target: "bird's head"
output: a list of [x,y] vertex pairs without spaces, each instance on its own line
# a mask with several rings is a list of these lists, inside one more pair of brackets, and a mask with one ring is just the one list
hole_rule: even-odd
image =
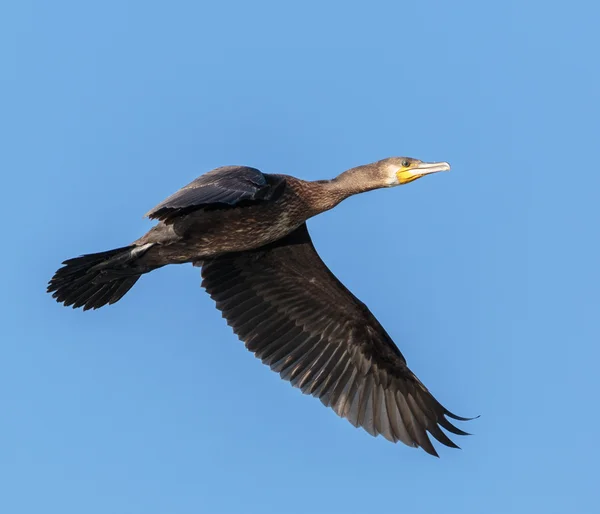
[[409,157],[392,157],[375,162],[373,166],[381,181],[385,183],[385,186],[390,187],[407,184],[422,177],[433,173],[450,170],[450,165],[446,162],[425,162]]
[[446,162],[424,162],[420,160],[408,157],[391,157],[379,161],[349,169],[330,181],[317,181],[332,192],[331,199],[322,209],[326,210],[336,205],[344,199],[356,194],[377,189],[407,184],[424,176],[438,172],[450,170],[450,165]]

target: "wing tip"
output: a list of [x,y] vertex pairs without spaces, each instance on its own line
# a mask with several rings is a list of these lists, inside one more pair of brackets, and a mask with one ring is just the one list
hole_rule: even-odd
[[445,415],[455,420],[464,422],[471,421],[477,419],[481,417],[481,415],[477,415],[473,417],[462,417],[455,414],[451,412],[444,408],[444,415]]

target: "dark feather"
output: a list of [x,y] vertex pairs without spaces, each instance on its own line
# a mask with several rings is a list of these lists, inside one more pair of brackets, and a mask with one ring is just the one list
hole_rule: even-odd
[[[94,309],[117,302],[130,290],[140,277],[139,273],[128,269],[114,271],[110,269],[111,266],[125,264],[139,254],[134,246],[130,246],[99,253],[85,255],[67,260],[63,262],[64,266],[57,271],[50,281],[47,289],[56,300],[74,308]],[[109,276],[114,272],[117,276]]]
[[276,200],[281,194],[285,186],[285,180],[282,176],[264,174],[255,168],[240,166],[224,166],[213,170],[199,177],[166,199],[146,214],[148,218],[167,221],[171,218],[192,212],[199,209],[238,206],[256,202]]
[[341,416],[373,435],[381,434],[390,441],[401,441],[410,446],[420,446],[431,455],[438,455],[426,433],[430,433],[441,443],[450,447],[457,447],[441,430],[440,426],[457,434],[465,434],[448,422],[444,415],[455,417],[438,402],[409,369],[402,354],[368,308],[337,280],[319,257],[313,246],[305,224],[282,240],[252,251],[229,254],[204,260],[202,270],[203,284],[232,328],[258,358],[305,393],[315,396]]

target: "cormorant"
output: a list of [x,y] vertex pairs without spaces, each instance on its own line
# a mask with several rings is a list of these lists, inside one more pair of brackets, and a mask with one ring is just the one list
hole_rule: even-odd
[[178,191],[146,214],[159,223],[129,246],[66,260],[49,282],[48,290],[57,301],[74,308],[95,309],[119,301],[142,275],[167,264],[190,263],[201,268],[202,284],[234,331],[256,357],[304,393],[313,395],[339,415],[374,436],[381,434],[388,440],[422,448],[431,455],[438,455],[426,432],[446,446],[457,447],[440,428],[458,435],[468,435],[448,421],[447,417],[463,421],[473,419],[456,416],[440,404],[407,366],[405,358],[384,329],[365,305],[338,280],[319,257],[312,243],[306,224],[307,219],[332,208],[348,197],[366,191],[406,184],[426,175],[451,169],[447,162],[429,163],[406,157],[393,157],[347,170],[332,180],[306,181],[291,176],[265,173],[247,166],[224,166],[206,173]]

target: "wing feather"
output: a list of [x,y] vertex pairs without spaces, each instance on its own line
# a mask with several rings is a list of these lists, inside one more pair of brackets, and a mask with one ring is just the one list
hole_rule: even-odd
[[282,192],[285,185],[285,180],[282,176],[264,174],[257,169],[243,166],[224,166],[210,171],[202,175],[170,196],[147,213],[147,217],[168,222],[174,218],[194,211],[198,209],[232,207],[243,203],[267,201],[275,200]]
[[419,446],[432,455],[438,455],[427,433],[445,446],[458,447],[440,428],[458,435],[467,435],[447,420],[445,416],[465,420],[451,413],[440,404],[409,369],[402,354],[366,306],[338,281],[317,255],[305,224],[282,240],[253,251],[230,254],[205,260],[202,265],[203,284],[234,331],[252,352],[280,376],[305,393],[315,396],[339,415],[375,436],[380,434],[392,442],[400,441],[409,446]]

